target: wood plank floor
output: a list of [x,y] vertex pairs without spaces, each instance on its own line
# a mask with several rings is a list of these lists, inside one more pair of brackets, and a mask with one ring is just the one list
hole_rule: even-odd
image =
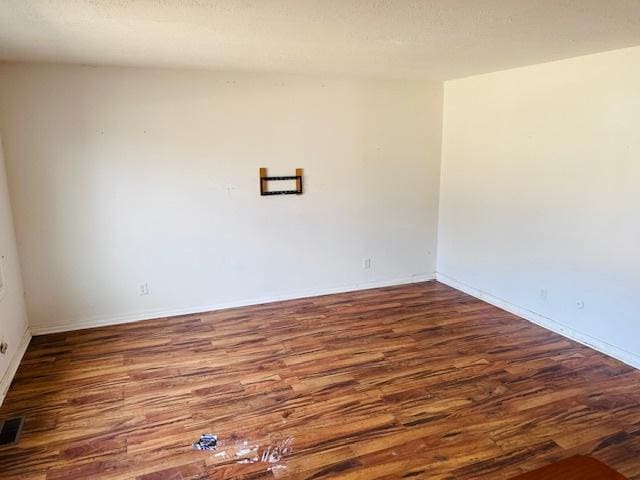
[[[24,432],[19,445],[0,449],[0,479],[12,480],[126,479],[130,480],[251,479],[505,479],[576,454],[592,455],[633,480],[640,480],[640,372],[437,282],[333,295],[33,338],[0,416],[26,415]],[[217,433],[221,444],[216,452],[196,451],[190,446],[203,433]]]

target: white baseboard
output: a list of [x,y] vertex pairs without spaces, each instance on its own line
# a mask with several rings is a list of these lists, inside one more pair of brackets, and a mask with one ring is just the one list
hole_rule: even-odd
[[547,329],[584,345],[633,367],[640,369],[640,356],[585,333],[574,329],[557,321],[522,307],[513,304],[474,287],[470,286],[437,271],[436,279],[440,282],[461,291],[520,317]]
[[269,303],[279,301],[290,300],[330,294],[340,293],[407,284],[429,281],[435,279],[435,273],[429,274],[418,274],[407,277],[378,281],[358,283],[323,289],[310,289],[274,296],[253,298],[236,301],[188,307],[177,309],[140,312],[112,316],[99,316],[89,319],[68,321],[60,324],[50,325],[31,325],[31,331],[34,336],[55,333],[134,322],[145,320],[191,314]]
[[8,368],[0,382],[0,406],[3,402],[17,371],[21,361],[26,351],[32,336],[31,331],[27,329],[16,351],[9,364]]

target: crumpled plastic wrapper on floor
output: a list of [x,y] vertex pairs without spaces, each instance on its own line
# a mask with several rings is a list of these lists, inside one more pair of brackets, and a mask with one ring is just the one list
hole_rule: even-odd
[[211,434],[203,434],[199,440],[192,445],[195,450],[208,451],[219,450],[214,456],[222,462],[232,462],[241,464],[264,463],[268,471],[273,471],[286,469],[286,465],[283,465],[284,457],[292,453],[293,438],[289,437],[282,439],[270,439],[264,443],[258,443],[247,440],[218,441],[218,436]]
[[193,448],[197,450],[205,451],[209,451],[216,450],[218,443],[218,439],[216,435],[210,434],[203,434],[198,441],[193,444]]

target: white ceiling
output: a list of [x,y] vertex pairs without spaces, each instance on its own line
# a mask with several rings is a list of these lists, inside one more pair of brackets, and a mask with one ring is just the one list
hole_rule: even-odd
[[411,78],[449,79],[640,44],[640,0],[194,0],[0,0],[0,59],[11,61],[33,61],[140,66],[157,66]]

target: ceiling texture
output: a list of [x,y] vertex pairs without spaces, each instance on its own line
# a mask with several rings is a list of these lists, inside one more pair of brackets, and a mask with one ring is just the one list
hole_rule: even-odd
[[97,65],[144,66],[294,73],[308,73],[373,77],[444,80],[626,47],[640,45],[640,0],[0,0],[0,60],[67,63]]

